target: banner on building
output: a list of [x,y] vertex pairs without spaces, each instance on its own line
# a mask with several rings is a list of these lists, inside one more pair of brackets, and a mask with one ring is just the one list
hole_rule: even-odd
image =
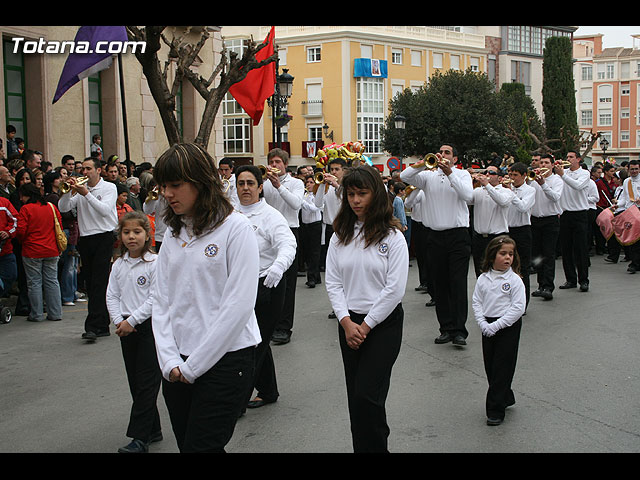
[[354,77],[366,77],[387,78],[387,61],[383,60],[364,58],[356,58],[354,61]]

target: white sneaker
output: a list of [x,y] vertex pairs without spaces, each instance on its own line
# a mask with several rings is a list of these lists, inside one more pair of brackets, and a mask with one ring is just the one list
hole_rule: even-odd
[[73,302],[63,302],[63,305],[66,306],[75,306],[75,303]]
[[88,301],[84,298],[78,298],[74,301],[79,302],[86,302]]

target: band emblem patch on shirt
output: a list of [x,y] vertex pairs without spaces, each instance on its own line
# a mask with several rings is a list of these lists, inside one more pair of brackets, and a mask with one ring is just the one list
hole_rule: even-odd
[[507,292],[509,291],[511,287],[510,283],[503,283],[501,289],[502,287],[502,291]]
[[139,276],[137,279],[137,284],[141,286],[145,285],[147,281],[146,277],[142,276]]
[[212,244],[207,245],[204,250],[204,254],[209,257],[214,257],[217,255],[219,248],[217,245],[212,243]]
[[389,248],[387,243],[381,243],[380,245],[379,243],[378,249],[379,253],[384,254],[385,254],[388,252],[388,248]]

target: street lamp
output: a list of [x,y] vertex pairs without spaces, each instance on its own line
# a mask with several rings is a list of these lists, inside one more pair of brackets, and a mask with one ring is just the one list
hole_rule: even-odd
[[395,128],[399,131],[400,147],[400,165],[401,171],[403,164],[403,141],[406,125],[406,118],[401,115],[396,115],[394,120]]
[[602,138],[600,141],[600,146],[603,152],[602,157],[603,155],[603,160],[607,161],[606,160],[606,150],[608,149],[609,143],[607,139],[606,138]]
[[332,143],[334,140],[334,134],[333,129],[329,134],[329,128],[330,128],[326,122],[325,123],[322,128],[323,130],[324,136],[331,139]]
[[[283,69],[281,74],[277,74],[274,95],[267,101],[272,110],[272,130],[273,144],[280,148],[282,144],[281,139],[281,127],[285,126],[292,118],[287,115],[283,115],[283,111],[288,104],[288,100],[291,96],[294,77],[288,73],[288,69]],[[276,72],[279,72],[279,60],[276,60]]]

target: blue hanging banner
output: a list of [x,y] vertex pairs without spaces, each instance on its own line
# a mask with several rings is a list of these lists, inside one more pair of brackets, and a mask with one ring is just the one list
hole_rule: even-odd
[[383,60],[364,58],[356,58],[354,61],[354,77],[372,77],[387,78],[387,61]]

